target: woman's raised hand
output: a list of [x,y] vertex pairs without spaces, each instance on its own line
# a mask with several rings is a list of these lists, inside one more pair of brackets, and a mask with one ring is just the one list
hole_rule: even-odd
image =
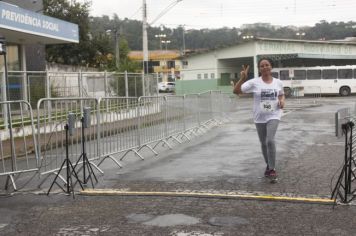
[[246,80],[248,76],[249,69],[249,65],[242,65],[242,70],[240,72],[240,78],[244,80]]

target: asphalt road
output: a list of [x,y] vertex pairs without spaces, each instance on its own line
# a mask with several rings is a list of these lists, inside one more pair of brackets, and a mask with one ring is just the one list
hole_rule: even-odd
[[[129,197],[122,194],[107,196],[99,193],[95,196],[76,194],[74,199],[62,193],[57,188],[48,196],[42,194],[48,190],[50,180],[39,189],[33,184],[13,195],[1,190],[0,213],[0,235],[198,235],[356,235],[356,204],[334,206],[329,204],[313,203],[294,200],[301,198],[312,199],[319,198],[326,199],[330,197],[331,191],[343,159],[344,146],[343,139],[336,139],[334,132],[334,114],[337,109],[348,106],[353,108],[355,97],[342,98],[336,97],[321,98],[315,105],[313,100],[287,100],[287,108],[277,133],[277,170],[279,174],[279,182],[273,185],[263,177],[264,165],[254,125],[251,119],[252,100],[248,98],[240,99],[237,112],[231,114],[231,121],[215,128],[189,142],[175,146],[173,150],[160,146],[156,157],[146,150],[142,153],[146,157],[144,161],[130,153],[122,162],[122,170],[108,160],[101,166],[105,172],[104,176],[98,176],[99,182],[94,189],[114,189],[133,194]],[[225,197],[235,195],[257,196],[255,200],[237,197]],[[183,196],[175,193],[194,193],[194,196]],[[272,197],[287,197],[291,200],[276,200]],[[139,194],[143,192],[151,192],[155,195]],[[260,196],[271,196],[262,200]]]

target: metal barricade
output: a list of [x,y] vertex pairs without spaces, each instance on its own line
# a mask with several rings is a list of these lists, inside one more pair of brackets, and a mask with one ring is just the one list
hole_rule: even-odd
[[166,107],[167,117],[166,121],[167,125],[166,140],[172,139],[180,144],[182,142],[183,136],[185,140],[190,140],[188,136],[185,133],[186,128],[185,119],[185,97],[183,96],[166,96]]
[[321,97],[321,87],[319,86],[307,86],[309,87],[305,87],[305,91],[304,92],[307,97],[311,99],[311,103],[315,104],[319,103],[319,101]]
[[198,135],[201,130],[200,125],[200,117],[199,98],[199,94],[189,94],[185,96],[184,104],[185,110],[184,114],[185,118],[185,133],[188,135]]
[[0,124],[0,135],[1,139],[0,144],[0,160],[1,164],[0,171],[0,176],[7,176],[5,189],[8,189],[9,182],[11,180],[14,190],[18,190],[15,181],[15,175],[27,172],[33,172],[38,171],[38,157],[33,114],[31,105],[25,101],[8,101],[6,102],[0,102],[1,109]]
[[120,167],[122,167],[113,155],[123,152],[126,152],[121,159],[129,152],[131,151],[143,159],[143,157],[136,151],[139,147],[138,118],[138,98],[115,97],[99,98],[100,118],[101,123],[100,128],[101,145],[102,147],[100,165],[105,159],[109,158],[115,162]]
[[206,129],[207,131],[210,127],[215,125],[215,123],[213,119],[212,106],[212,95],[211,91],[207,91],[209,92],[200,93],[199,96],[199,105],[200,121],[200,125]]
[[211,107],[211,112],[212,122],[214,122],[217,124],[222,124],[223,116],[222,117],[223,103],[221,93],[221,91],[210,91]]
[[[349,118],[344,117],[345,119],[341,125],[342,133],[345,139],[344,156],[344,162],[339,175],[336,183],[332,191],[331,195],[331,199],[336,203],[338,199],[343,203],[347,204],[356,199],[356,163],[355,150],[356,140],[354,136],[356,131],[355,126],[355,117],[347,117]],[[340,114],[341,117],[335,116],[335,118],[341,118],[344,114]],[[335,123],[339,126],[338,122]]]
[[[92,162],[100,157],[100,148],[100,119],[98,111],[98,101],[94,98],[47,98],[39,100],[37,107],[37,129],[38,151],[40,155],[40,171],[41,175],[57,174],[61,164],[66,157],[65,151],[66,149],[66,133],[65,126],[69,123],[68,118],[68,114],[74,114],[74,128],[68,142],[68,148],[69,152],[68,157],[72,163],[76,163],[82,156],[84,152],[91,165],[95,167],[99,172],[104,173]],[[84,114],[85,110],[90,112],[88,126],[84,122]],[[83,150],[83,142],[87,142],[86,150]],[[45,178],[40,185],[47,179]],[[64,178],[60,177],[64,182]]]
[[298,103],[309,104],[317,104],[319,101],[321,97],[321,87],[319,86],[308,86],[302,87],[298,86],[300,87],[293,87],[291,91],[291,97],[295,99]]
[[[138,113],[139,115],[139,142],[140,150],[144,147],[148,147],[153,153],[157,154],[154,150],[158,144],[163,142],[165,144],[170,148],[172,148],[170,144],[165,140],[168,136],[167,119],[167,106],[165,97],[150,97],[141,97],[138,99],[139,105]],[[155,143],[154,148],[149,145],[153,143]]]
[[220,114],[222,118],[223,121],[226,122],[231,121],[230,117],[230,113],[236,111],[237,105],[237,98],[234,94],[228,93],[221,93],[221,99],[220,97],[221,103],[221,109]]

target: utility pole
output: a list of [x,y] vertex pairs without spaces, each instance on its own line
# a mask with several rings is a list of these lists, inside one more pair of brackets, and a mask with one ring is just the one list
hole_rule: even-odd
[[183,45],[183,48],[182,55],[185,55],[185,49],[186,51],[185,44],[185,30],[184,26],[186,25],[182,25],[182,39],[183,43],[182,41]]
[[143,29],[142,27],[143,33],[143,70],[144,74],[148,74],[148,47],[147,30],[147,9],[146,0],[143,0]]
[[[143,29],[142,27],[143,33],[143,68],[144,74],[147,74],[148,72],[148,48],[147,29],[148,24],[147,21],[147,7],[146,0],[143,0]],[[150,24],[152,25],[153,24],[161,17],[165,14],[172,8],[177,4],[184,0],[175,0],[163,10]]]

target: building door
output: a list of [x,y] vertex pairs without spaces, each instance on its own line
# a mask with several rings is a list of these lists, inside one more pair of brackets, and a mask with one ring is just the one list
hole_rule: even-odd
[[219,85],[221,86],[226,85],[230,85],[231,81],[231,74],[229,73],[221,73],[221,77]]

